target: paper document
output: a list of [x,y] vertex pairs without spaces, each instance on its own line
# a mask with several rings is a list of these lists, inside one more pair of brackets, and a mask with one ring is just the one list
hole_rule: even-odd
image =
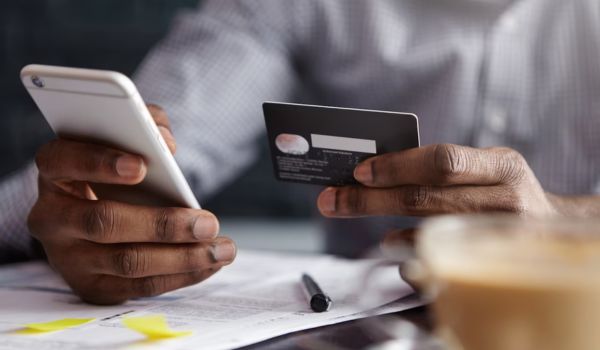
[[[229,349],[247,345],[292,332],[365,317],[368,311],[376,309],[378,314],[398,311],[417,306],[417,302],[389,304],[412,293],[412,289],[401,280],[396,267],[379,268],[369,277],[370,288],[365,287],[365,276],[376,262],[369,260],[351,261],[324,255],[301,255],[248,251],[240,251],[234,264],[223,269],[208,280],[197,285],[152,298],[133,300],[118,306],[94,306],[82,303],[68,288],[57,275],[42,262],[17,265],[0,268],[0,349],[104,349],[108,348]],[[311,310],[301,287],[300,280],[302,272],[310,273],[321,287],[333,300],[333,306],[329,312],[316,313]],[[188,336],[165,339],[158,337],[150,338],[125,326],[122,320],[151,315],[163,317],[167,324],[162,321],[157,323],[162,332],[190,331]],[[95,319],[88,323],[58,331],[34,335],[25,335],[18,332],[28,325],[55,321],[61,319]],[[368,288],[369,296],[362,295]]]

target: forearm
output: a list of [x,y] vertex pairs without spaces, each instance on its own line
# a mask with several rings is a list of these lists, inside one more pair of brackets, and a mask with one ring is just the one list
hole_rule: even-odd
[[548,193],[547,195],[559,215],[571,217],[587,218],[600,217],[600,195],[565,196]]

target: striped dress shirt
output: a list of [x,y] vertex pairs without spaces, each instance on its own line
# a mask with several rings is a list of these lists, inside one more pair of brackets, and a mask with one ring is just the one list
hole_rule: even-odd
[[[201,200],[230,181],[257,157],[257,140],[265,134],[260,102],[267,100],[306,102],[361,108],[413,112],[419,115],[422,144],[452,143],[482,147],[501,145],[514,148],[523,154],[546,190],[560,194],[600,193],[600,1],[593,0],[208,0],[199,9],[178,15],[169,35],[151,52],[138,71],[136,81],[146,101],[162,105],[169,114],[178,143],[177,160]],[[25,216],[35,197],[34,168],[30,167],[24,172],[15,174],[0,186],[2,202],[0,244],[11,249],[23,249],[27,238]],[[330,222],[330,226],[349,225],[354,232],[343,240],[358,240],[368,231],[380,232],[399,223],[392,219]]]

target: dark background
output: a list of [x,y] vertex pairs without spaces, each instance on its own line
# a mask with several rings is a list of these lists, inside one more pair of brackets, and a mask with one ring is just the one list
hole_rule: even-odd
[[[4,176],[23,166],[32,159],[38,147],[53,137],[49,128],[22,86],[19,77],[19,71],[25,64],[34,63],[117,70],[130,76],[151,47],[167,33],[171,19],[178,11],[198,6],[199,0],[14,0],[0,2],[0,116],[3,120],[0,135],[0,176]],[[309,217],[312,206],[307,200],[294,201],[290,200],[300,191],[306,190],[300,185],[282,184],[274,181],[265,139],[260,141],[263,151],[259,161],[234,184],[213,198],[201,200],[202,205],[221,216],[250,217],[263,216],[287,218]]]

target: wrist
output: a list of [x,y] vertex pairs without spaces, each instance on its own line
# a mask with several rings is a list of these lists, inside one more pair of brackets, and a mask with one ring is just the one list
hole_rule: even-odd
[[579,196],[572,196],[558,195],[550,193],[546,193],[547,200],[553,208],[557,215],[575,217],[585,218],[600,217],[600,196],[595,195]]

